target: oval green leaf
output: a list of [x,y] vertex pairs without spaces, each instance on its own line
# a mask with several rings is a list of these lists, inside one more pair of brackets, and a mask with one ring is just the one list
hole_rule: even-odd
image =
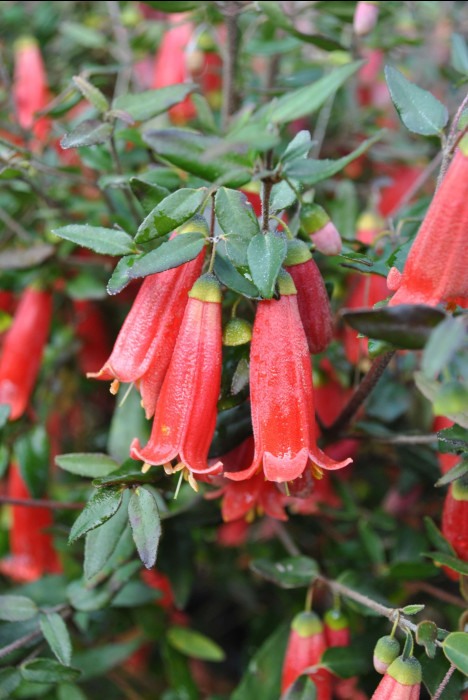
[[135,245],[133,240],[130,235],[118,229],[111,229],[102,227],[76,224],[72,224],[67,226],[52,230],[53,234],[59,237],[90,249],[98,253],[117,256],[124,255],[135,252]]
[[447,636],[443,643],[443,651],[450,662],[464,674],[468,676],[468,633],[462,632],[453,632]]
[[140,557],[145,567],[149,569],[153,567],[156,561],[159,540],[161,533],[161,528],[159,512],[156,502],[152,494],[143,487],[139,487],[131,494],[128,509],[129,520],[132,528],[133,537]]
[[293,588],[306,586],[310,586],[319,572],[318,564],[312,559],[306,556],[299,556],[285,559],[278,562],[274,562],[264,559],[255,560],[250,564],[250,568],[257,574],[273,582],[283,588]]
[[0,595],[0,620],[13,622],[18,621],[23,621],[28,620],[34,617],[38,614],[38,607],[34,601],[24,596],[8,595]]
[[254,236],[249,245],[247,252],[247,257],[253,282],[264,299],[271,299],[275,290],[275,284],[282,264],[286,256],[287,248],[286,241],[270,232]]
[[68,542],[70,544],[83,535],[107,521],[118,509],[122,500],[122,488],[119,486],[110,486],[98,490],[93,495],[85,507],[72,526]]
[[167,637],[170,644],[180,652],[192,658],[196,658],[208,661],[219,662],[225,660],[225,654],[222,648],[212,640],[198,632],[184,627],[174,626],[168,630]]
[[205,239],[202,233],[193,232],[176,236],[164,243],[154,250],[138,258],[129,270],[128,275],[130,279],[134,279],[161,272],[178,266],[195,258],[202,250],[205,244]]
[[111,137],[113,130],[113,126],[109,123],[100,121],[96,119],[87,119],[80,123],[77,127],[67,134],[63,136],[60,142],[60,146],[65,149],[96,145],[106,143]]
[[76,475],[92,478],[97,478],[106,476],[119,469],[119,464],[106,454],[100,453],[70,453],[68,454],[58,455],[55,459],[55,463],[61,468]]
[[71,662],[72,649],[70,637],[67,627],[62,617],[57,613],[40,614],[40,626],[43,634],[52,651],[55,655],[60,663],[64,665],[69,666]]
[[71,681],[76,680],[80,675],[80,671],[73,668],[67,667],[52,659],[39,658],[31,661],[20,668],[21,674],[24,679],[30,682],[47,684]]
[[197,212],[206,194],[205,188],[198,189],[184,188],[171,194],[160,202],[147,216],[140,226],[135,237],[136,243],[143,243],[162,236],[175,230],[176,228],[189,219]]
[[407,79],[401,72],[390,66],[385,66],[385,75],[391,98],[403,123],[410,131],[423,135],[438,135],[448,122],[448,113],[446,107],[428,91],[419,87]]

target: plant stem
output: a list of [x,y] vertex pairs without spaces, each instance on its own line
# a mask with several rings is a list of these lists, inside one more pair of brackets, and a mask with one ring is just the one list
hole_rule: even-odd
[[129,41],[127,32],[121,21],[119,3],[114,0],[107,0],[107,5],[111,21],[113,33],[116,41],[116,53],[122,65],[122,67],[118,74],[115,86],[114,97],[117,97],[128,92],[132,76],[132,69],[133,57]]
[[468,106],[468,94],[467,94],[458,109],[453,119],[448,137],[443,147],[442,154],[442,162],[438,177],[436,190],[439,187],[444,177],[449,166],[451,157],[456,146],[461,137],[466,130],[465,130],[457,137],[457,128],[464,109]]
[[[262,234],[269,232],[270,208],[270,198],[273,185],[272,177],[268,176],[262,180]],[[273,150],[271,149],[266,153],[265,162],[265,168],[269,171],[273,168]]]
[[456,668],[452,663],[445,676],[435,694],[432,699],[433,700],[439,700],[450,679]]
[[49,509],[80,510],[84,507],[85,503],[78,502],[72,503],[43,499],[28,499],[16,498],[0,495],[0,502],[2,504],[29,507],[39,507]]
[[331,425],[324,428],[324,436],[329,439],[340,433],[351,421],[353,417],[369,395],[378,382],[394,355],[396,351],[391,351],[375,359],[369,370],[366,374],[346,405],[339,415]]
[[225,2],[223,6],[227,35],[226,40],[226,49],[223,58],[223,83],[222,125],[223,132],[227,129],[231,115],[236,111],[238,100],[235,84],[238,51],[239,45],[239,29],[237,16],[240,10],[239,4],[235,1]]
[[6,646],[0,649],[0,658],[3,658],[11,653],[20,649],[25,645],[34,640],[42,636],[42,630],[38,629],[28,634],[23,636]]

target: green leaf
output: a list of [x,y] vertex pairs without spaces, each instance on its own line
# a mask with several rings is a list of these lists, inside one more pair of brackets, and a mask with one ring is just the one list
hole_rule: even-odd
[[0,669],[0,700],[7,700],[12,697],[12,694],[21,683],[21,675],[18,669],[10,667]]
[[468,575],[468,563],[461,560],[454,556],[449,555],[442,552],[426,552],[421,554],[430,558],[442,565],[450,568],[459,573],[464,575]]
[[141,581],[130,581],[126,584],[125,584],[112,601],[111,606],[114,607],[137,607],[146,605],[154,602],[162,597],[162,593],[154,588],[150,588]]
[[435,486],[439,487],[444,486],[451,483],[456,480],[468,473],[468,459],[464,459],[452,468],[447,472],[436,482]]
[[64,665],[69,666],[71,662],[72,647],[69,633],[66,625],[62,617],[57,613],[40,614],[40,626],[43,634],[52,651],[55,655],[60,663]]
[[197,257],[203,249],[205,245],[205,238],[202,233],[192,232],[179,235],[167,241],[154,250],[138,258],[131,267],[128,273],[130,279],[134,279],[161,272],[176,267]]
[[453,33],[451,39],[451,61],[454,69],[465,75],[468,75],[468,50],[465,39],[463,36],[457,33]]
[[222,648],[210,639],[198,632],[185,627],[174,626],[169,628],[167,635],[168,642],[176,649],[187,656],[213,662],[219,662],[225,660],[225,654]]
[[230,700],[244,700],[252,698],[256,700],[269,700],[280,697],[281,678],[283,662],[289,634],[287,626],[283,624],[266,640],[250,661],[246,672],[241,682],[232,695]]
[[106,37],[102,30],[95,29],[89,26],[87,26],[82,22],[72,22],[66,21],[61,23],[60,29],[65,37],[73,43],[86,48],[97,49],[102,48],[106,46]]
[[436,651],[436,646],[435,642],[438,636],[438,629],[436,624],[432,621],[428,620],[424,620],[417,625],[416,638],[417,643],[424,646],[427,654],[430,658],[434,658]]
[[27,486],[33,498],[40,498],[45,494],[49,476],[49,450],[50,448],[48,436],[43,426],[37,426],[17,439],[14,445],[14,450],[20,469],[21,475]]
[[156,560],[161,528],[159,512],[156,502],[152,494],[148,490],[143,487],[139,487],[131,493],[128,509],[129,520],[132,528],[133,536],[140,558],[147,569],[153,568]]
[[307,34],[297,30],[287,17],[287,16],[277,2],[273,2],[270,0],[259,0],[257,3],[273,24],[277,27],[282,29],[297,38],[303,41],[314,45],[323,50],[330,51],[343,50],[343,47],[337,42],[325,36],[317,34]]
[[121,643],[115,642],[111,644],[100,646],[94,646],[86,651],[75,653],[73,659],[74,664],[82,671],[81,681],[104,676],[114,667],[119,666],[143,644],[143,638],[137,638],[130,641]]
[[[146,419],[144,410],[141,404],[140,394],[134,388],[128,393],[129,384],[121,384],[117,397],[117,400],[109,429],[107,448],[110,455],[117,461],[121,463],[125,462],[128,458],[130,446],[133,439],[137,437],[142,445],[148,442],[150,434],[150,423]],[[125,400],[122,404],[122,398],[126,396]],[[102,477],[107,475],[95,475]]]
[[113,485],[135,485],[154,482],[154,473],[149,472],[143,473],[137,463],[131,459],[127,459],[121,467],[116,471],[107,476],[97,478],[93,480],[93,486],[98,487]]
[[36,603],[32,600],[24,596],[8,595],[0,595],[0,620],[13,622],[18,621],[23,621],[28,620],[36,616],[39,612]]
[[138,177],[131,177],[129,183],[133,193],[140,202],[146,214],[148,214],[163,200],[170,194],[168,189],[155,183],[148,182],[142,178]]
[[317,700],[317,689],[315,684],[307,675],[301,675],[289,688],[281,697],[281,700]]
[[278,99],[268,113],[269,120],[275,123],[285,123],[313,113],[319,109],[329,97],[351,77],[363,65],[363,61],[357,61],[340,67],[316,81],[311,85],[290,92]]
[[185,700],[199,700],[200,696],[186,657],[174,649],[164,640],[160,647],[163,663],[164,674],[171,689],[173,689],[175,697],[171,700],[177,700],[182,697]]
[[468,430],[458,425],[453,426],[442,430],[437,433],[437,437],[439,442],[438,450],[443,453],[450,453],[462,451],[463,452],[468,452]]
[[358,524],[359,533],[363,543],[364,547],[373,563],[377,564],[379,567],[385,564],[385,557],[383,545],[381,540],[368,521],[361,519]]
[[171,194],[159,203],[147,216],[141,224],[138,229],[135,239],[136,243],[143,243],[171,232],[194,215],[198,210],[206,195],[206,188],[199,189],[183,188]]
[[87,146],[91,146],[105,143],[110,140],[113,130],[113,126],[109,123],[101,121],[97,119],[86,119],[70,132],[63,136],[60,142],[60,146],[64,149],[75,148]]
[[[434,404],[438,395],[441,405],[444,401],[444,395],[440,396],[440,392],[443,385],[438,381],[429,379],[421,372],[414,372],[414,379],[417,387],[422,394],[430,401]],[[468,410],[464,410],[460,411],[449,411],[442,414],[443,415],[457,423],[464,428],[468,428]],[[449,401],[451,398],[449,395],[448,397]]]
[[355,645],[348,647],[331,647],[325,650],[321,658],[321,664],[328,668],[334,674],[342,678],[349,678],[355,676],[361,676],[370,672],[370,661],[364,650]]
[[117,547],[128,521],[127,509],[129,497],[128,491],[124,491],[122,499],[122,504],[115,514],[103,524],[87,533],[85,546],[84,569],[84,573],[85,579],[89,579],[96,575],[106,566]]
[[284,172],[288,177],[309,185],[312,185],[329,178],[333,176],[369,149],[375,143],[381,139],[384,132],[380,131],[372,137],[362,142],[359,147],[346,156],[335,160],[326,159],[322,160],[314,159],[297,159],[288,163],[284,169]]
[[315,560],[305,556],[298,556],[285,559],[278,562],[274,562],[264,559],[258,559],[251,562],[250,567],[255,573],[283,588],[292,588],[310,586],[319,572],[318,566]]
[[436,326],[430,335],[424,351],[422,362],[422,370],[428,378],[436,378],[441,371],[448,365],[457,351],[467,343],[466,327],[463,317],[454,318],[449,316]]
[[[291,206],[297,199],[297,194],[286,181],[283,181],[274,185],[271,192],[270,203],[271,213],[276,213]],[[288,178],[299,193],[302,187],[300,183],[292,178]]]
[[403,123],[410,131],[423,135],[436,135],[440,133],[448,121],[448,113],[446,107],[428,91],[424,90],[407,79],[401,72],[390,66],[385,66],[385,75],[390,94],[395,107]]
[[[8,422],[8,419],[11,412],[11,406],[7,404],[0,404],[0,429],[4,427]],[[3,330],[7,330],[6,328]]]
[[300,130],[295,136],[289,144],[280,159],[281,163],[285,164],[302,159],[306,159],[313,144],[309,130]]
[[118,486],[111,486],[100,489],[94,493],[89,501],[72,526],[68,542],[70,544],[83,535],[107,521],[118,509],[122,501],[122,488]]
[[199,0],[144,0],[144,2],[154,8],[167,13],[180,13],[196,9],[205,4]]
[[244,193],[234,190],[222,187],[216,192],[215,203],[215,210],[218,221],[223,231],[226,235],[233,234],[241,235],[245,238],[249,238],[260,233],[260,227],[256,216],[250,203]]
[[258,290],[253,283],[236,270],[230,260],[221,255],[217,252],[214,267],[214,273],[221,283],[233,291],[252,299],[258,299],[260,295]]
[[81,675],[78,669],[67,667],[52,659],[41,658],[37,658],[20,667],[21,674],[24,679],[31,682],[48,684],[49,683],[55,683],[67,681],[74,681]]
[[[206,136],[195,132],[173,129],[168,130],[150,131],[144,134],[144,140],[155,152],[159,156],[185,171],[191,173],[211,182],[219,181],[226,186],[236,188],[246,184],[251,178],[250,174],[247,169],[251,164],[250,159],[244,154],[238,146],[234,145],[231,151],[218,156],[214,155],[216,148],[226,149],[223,139],[213,136]],[[209,159],[205,156],[207,151],[211,152]]]
[[197,85],[193,83],[179,83],[181,84],[172,85],[153,90],[150,90],[135,94],[127,94],[119,96],[113,103],[113,109],[122,110],[130,114],[133,119],[137,121],[145,121],[165,112],[171,107],[179,103],[188,95],[196,89]]
[[119,469],[119,464],[106,454],[98,453],[70,453],[68,454],[58,455],[55,459],[55,463],[61,468],[69,472],[83,477],[96,478],[106,476]]
[[468,633],[464,632],[452,632],[443,642],[443,651],[450,662],[464,674],[468,676]]
[[369,310],[342,310],[341,314],[347,324],[364,335],[380,340],[386,341],[399,348],[412,349],[419,349],[423,348],[434,327],[446,317],[445,313],[435,308],[423,305],[415,305],[403,304],[395,307],[385,307]]
[[425,605],[419,604],[412,604],[406,606],[401,609],[402,613],[406,615],[414,615],[420,612],[424,609]]
[[109,109],[109,104],[103,93],[82,76],[74,76],[73,81],[75,85],[81,93],[99,112],[104,113]]
[[86,696],[77,684],[65,683],[61,684],[57,687],[57,700],[87,700]]
[[[444,415],[446,416],[464,414],[468,414],[468,387],[456,380],[452,380],[440,386],[433,399],[433,410],[436,415]],[[457,423],[463,423],[458,418]]]
[[[93,612],[102,609],[108,605],[113,593],[107,588],[95,588],[87,587],[84,581],[81,580],[71,581],[67,588],[67,596],[70,603],[76,610],[83,612]],[[75,654],[73,662],[76,663]]]
[[143,253],[138,255],[129,255],[121,257],[114,270],[106,287],[108,294],[115,295],[124,289],[132,280],[130,276],[130,271],[136,261],[143,257]]
[[424,521],[428,537],[432,545],[437,548],[442,552],[449,555],[455,555],[455,551],[449,542],[444,537],[439,529],[431,518],[425,516]]
[[286,241],[270,232],[263,234],[257,234],[250,242],[247,252],[247,257],[253,282],[264,299],[271,299],[274,293],[276,281],[287,251]]
[[98,253],[117,256],[135,252],[135,245],[132,238],[126,233],[117,229],[112,229],[94,226],[76,224],[72,224],[52,231],[56,236],[90,249]]
[[97,276],[92,274],[91,272],[83,271],[71,279],[66,282],[65,292],[72,300],[98,300],[106,298],[106,289],[102,280]]

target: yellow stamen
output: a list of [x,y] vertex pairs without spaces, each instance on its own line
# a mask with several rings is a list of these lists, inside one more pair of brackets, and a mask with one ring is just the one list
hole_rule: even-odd
[[152,465],[148,463],[144,463],[142,468],[141,470],[143,474],[146,474],[148,472]]
[[198,483],[197,482],[193,475],[193,473],[188,470],[188,482],[192,489],[197,493],[198,493],[199,489]]
[[118,379],[114,379],[111,384],[110,387],[110,393],[114,395],[116,395],[117,394],[119,389],[120,383]]
[[316,464],[312,461],[310,464],[313,477],[318,480],[321,480],[323,477],[323,472],[321,468]]

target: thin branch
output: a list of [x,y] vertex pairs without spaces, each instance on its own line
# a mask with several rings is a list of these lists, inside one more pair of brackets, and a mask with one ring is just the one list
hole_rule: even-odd
[[[262,179],[262,231],[265,235],[269,230],[270,212],[270,198],[273,185],[273,178],[269,176]],[[273,164],[273,150],[271,149],[266,153],[265,162],[265,169],[268,171],[272,170]]]
[[456,146],[467,129],[464,129],[460,135],[457,135],[457,130],[460,119],[464,111],[468,104],[468,94],[467,94],[458,109],[453,119],[448,137],[444,145],[442,163],[437,182],[437,188],[439,187],[444,177],[449,166],[451,157]]
[[436,155],[424,169],[404,195],[400,200],[397,209],[391,214],[393,216],[408,203],[437,168],[442,161],[442,153],[440,150]]
[[227,33],[226,42],[226,48],[223,58],[223,69],[222,73],[223,83],[222,125],[223,131],[227,129],[231,115],[236,111],[238,102],[235,83],[239,42],[238,16],[240,9],[238,2],[224,2],[222,11],[224,15]]
[[325,103],[319,113],[312,138],[312,142],[316,142],[312,145],[311,157],[318,158],[323,143],[331,114],[332,108],[336,93],[333,93]]
[[27,499],[17,498],[1,495],[0,496],[0,504],[21,506],[30,507],[39,507],[53,510],[57,509],[72,510],[82,510],[86,503],[76,502],[72,503],[43,499]]
[[23,226],[14,219],[2,208],[0,208],[0,219],[11,231],[17,235],[19,239],[26,242],[31,243],[32,238],[30,234],[25,230]]
[[42,636],[42,629],[38,629],[30,633],[19,638],[13,642],[6,646],[0,649],[0,658],[3,658],[7,656],[11,653],[20,649],[27,644],[32,641]]
[[116,51],[119,61],[123,65],[118,74],[115,86],[114,97],[117,97],[128,92],[132,77],[132,72],[133,56],[128,37],[128,34],[121,20],[119,3],[114,0],[107,0],[107,5],[111,21],[113,33],[117,44]]
[[436,443],[438,439],[437,434],[419,435],[408,435],[386,436],[380,436],[358,433],[347,433],[340,435],[340,438],[355,440],[368,441],[370,440],[386,444],[415,444],[430,445]]
[[452,675],[457,668],[452,664],[451,664],[445,676],[435,694],[431,700],[439,700],[444,690],[448,684]]
[[404,585],[408,593],[416,593],[420,591],[427,593],[438,599],[466,610],[466,601],[462,598],[423,581],[419,581],[417,582],[409,582]]
[[274,528],[276,535],[283,545],[288,553],[292,556],[299,556],[302,554],[290,536],[285,527],[283,523],[270,517],[270,521]]
[[375,359],[369,370],[366,374],[346,405],[339,415],[331,425],[324,428],[324,437],[329,438],[333,437],[343,431],[345,427],[349,424],[356,413],[367,398],[380,379],[395,353],[395,351],[391,351]]

